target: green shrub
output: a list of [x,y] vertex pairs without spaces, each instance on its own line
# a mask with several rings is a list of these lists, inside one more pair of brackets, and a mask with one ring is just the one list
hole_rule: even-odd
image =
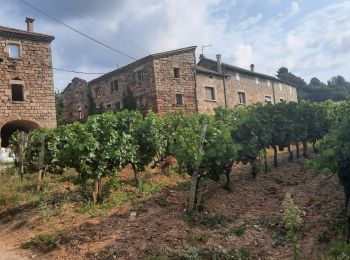
[[39,251],[46,253],[51,251],[59,247],[61,244],[64,237],[64,230],[59,229],[54,231],[40,234],[32,238],[28,241],[26,243],[22,244],[22,248],[26,249],[31,248],[33,248]]
[[331,247],[329,253],[330,256],[338,260],[349,259],[350,259],[350,245],[348,245],[345,241],[341,240],[332,240],[331,245]]

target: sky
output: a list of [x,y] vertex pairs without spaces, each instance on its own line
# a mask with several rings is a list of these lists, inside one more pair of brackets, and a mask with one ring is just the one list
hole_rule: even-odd
[[[160,1],[152,0],[49,0],[23,0],[62,22],[102,42],[126,55],[111,50],[81,35],[26,5],[20,0],[0,0],[0,25],[20,29],[26,29],[25,17],[35,17],[34,31],[55,36],[52,46],[53,62],[54,68],[92,73],[105,73],[132,62],[149,54],[195,45],[197,58],[201,52],[201,46],[211,45],[204,49],[204,56],[215,59],[216,54],[221,54],[223,62],[248,69],[253,63],[257,72],[274,75],[280,67],[285,66],[293,73],[303,78],[308,82],[314,76],[325,82],[333,76],[341,75],[350,81],[350,1],[324,0],[298,0],[294,1],[280,0],[164,0]],[[62,91],[75,76],[88,80],[95,78],[99,75],[77,74],[54,70],[55,89]]]

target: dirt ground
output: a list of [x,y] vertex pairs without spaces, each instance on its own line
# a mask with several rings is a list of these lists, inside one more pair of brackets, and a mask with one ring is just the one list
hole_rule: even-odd
[[[67,210],[67,214],[43,222],[35,209],[26,210],[7,223],[0,224],[0,245],[6,243],[7,247],[16,248],[10,252],[9,258],[0,258],[1,259],[21,259],[19,258],[10,258],[11,254],[20,254],[32,259],[166,259],[172,252],[185,252],[194,248],[214,248],[228,251],[231,247],[242,248],[249,253],[251,259],[293,259],[293,249],[285,240],[282,221],[283,211],[281,206],[287,191],[291,194],[295,204],[299,207],[304,224],[299,234],[297,249],[300,259],[317,259],[326,254],[328,244],[317,243],[315,239],[329,230],[329,223],[341,222],[340,213],[343,201],[343,192],[336,175],[314,175],[305,169],[303,158],[289,163],[286,158],[281,158],[279,169],[272,169],[267,173],[258,174],[257,179],[253,179],[247,166],[238,167],[233,174],[233,189],[230,193],[218,185],[205,195],[200,217],[189,217],[186,213],[186,203],[189,187],[183,184],[177,187],[167,188],[141,202],[123,205],[106,216],[92,218]],[[19,245],[39,233],[64,227],[64,236],[58,249],[46,254],[20,249]],[[14,230],[15,224],[24,219],[31,223]],[[236,235],[235,229],[244,229],[243,234]],[[67,209],[73,205],[66,205]],[[135,212],[137,217],[132,216]]]

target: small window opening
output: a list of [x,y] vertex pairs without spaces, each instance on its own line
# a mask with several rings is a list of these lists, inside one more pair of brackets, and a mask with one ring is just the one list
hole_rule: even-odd
[[11,85],[12,93],[12,101],[24,101],[24,99],[23,86],[21,85]]
[[179,79],[180,77],[180,68],[174,68],[174,77],[175,79]]
[[180,106],[183,105],[183,95],[181,94],[176,94],[176,105]]
[[214,101],[216,100],[215,97],[215,91],[214,87],[205,87],[205,99],[210,101]]
[[118,80],[115,80],[111,81],[110,85],[111,89],[111,93],[115,92],[113,91],[118,91],[119,89]]
[[246,99],[245,92],[238,92],[239,104],[241,104],[245,105],[246,103]]
[[20,48],[18,44],[9,44],[8,47],[9,53],[9,57],[13,59],[19,59],[20,57]]
[[272,100],[271,96],[265,96],[265,104],[272,102]]

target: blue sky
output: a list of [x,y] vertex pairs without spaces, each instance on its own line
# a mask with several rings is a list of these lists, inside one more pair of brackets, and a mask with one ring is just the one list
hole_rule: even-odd
[[[335,75],[342,75],[350,81],[350,1],[312,0],[289,1],[283,0],[248,0],[244,1],[232,0],[166,0],[162,1],[148,0],[132,0],[128,1],[110,0],[97,1],[93,0],[24,0],[77,29],[100,40],[109,45],[134,57],[139,58],[151,53],[189,46],[198,45],[197,58],[200,53],[200,46],[210,44],[210,48],[205,48],[205,56],[213,58],[220,53],[224,62],[245,68],[254,62],[256,71],[272,75],[282,66],[288,67],[290,71],[308,80],[315,76],[324,81]],[[36,17],[34,31],[54,35],[56,38],[52,46],[54,67],[77,71],[94,72],[107,72],[134,60],[113,52],[85,38],[37,12],[17,0],[0,0],[0,25],[17,28],[25,29],[25,16]],[[78,76],[88,80],[97,76],[76,74],[54,71],[55,89],[63,90],[73,77]]]

